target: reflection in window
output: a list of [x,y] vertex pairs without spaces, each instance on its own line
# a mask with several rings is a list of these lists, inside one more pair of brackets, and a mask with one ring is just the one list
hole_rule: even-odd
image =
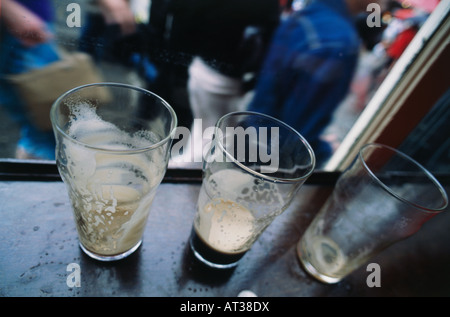
[[[84,52],[90,56],[101,73],[103,81],[123,82],[149,89],[166,99],[174,107],[182,127],[205,129],[222,115],[231,111],[247,109],[269,113],[292,125],[311,142],[322,165],[332,155],[384,78],[435,6],[438,1],[390,1],[386,11],[382,12],[382,25],[374,28],[367,27],[366,1],[356,1],[306,0],[302,1],[262,0],[233,1],[169,0],[77,1],[81,11],[81,27],[68,27],[67,21],[69,0],[51,1],[3,0],[1,59],[0,157],[53,159],[54,146],[52,131],[39,131],[28,115],[17,89],[3,75],[16,74],[51,63],[64,52]],[[41,39],[45,45],[40,48],[19,35],[28,34],[22,28],[36,26],[34,38]],[[31,12],[27,23],[14,26],[14,15]],[[361,4],[358,11],[345,10],[344,2]],[[204,119],[200,128],[194,126],[194,118]],[[310,83],[305,89],[300,89],[302,81]],[[50,34],[38,33],[44,29]],[[32,61],[28,66],[23,61]],[[363,41],[356,42],[356,36]]]

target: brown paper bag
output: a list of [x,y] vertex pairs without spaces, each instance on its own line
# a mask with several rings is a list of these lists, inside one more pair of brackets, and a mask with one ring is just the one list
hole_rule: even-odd
[[[86,84],[101,82],[101,76],[89,55],[81,52],[64,54],[61,60],[52,63],[47,66],[24,73],[8,76],[9,80],[16,88],[27,108],[30,117],[38,128],[44,131],[51,130],[50,113],[50,109],[55,100],[64,93],[73,88]],[[100,95],[92,96],[84,96],[102,102],[106,102],[109,98],[108,92],[105,88]]]

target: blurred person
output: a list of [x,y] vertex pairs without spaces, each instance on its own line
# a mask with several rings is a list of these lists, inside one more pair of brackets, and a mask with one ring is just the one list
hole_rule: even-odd
[[14,88],[5,77],[9,75],[23,73],[46,65],[59,59],[53,40],[52,23],[54,16],[51,0],[2,0],[0,24],[1,31],[0,68],[0,105],[4,107],[15,122],[20,125],[21,134],[17,146],[16,158],[36,158],[53,160],[55,156],[55,143],[52,131],[40,131],[27,116],[27,110],[24,105],[19,94],[15,92]]
[[132,34],[136,31],[136,27],[135,18],[133,13],[131,9],[129,1],[125,0],[98,0],[99,6],[104,18],[107,25],[120,25],[120,34],[124,36]]
[[[262,112],[276,117],[290,125],[302,134],[311,145],[315,153],[319,168],[332,154],[332,149],[328,142],[321,139],[321,134],[331,120],[333,112],[348,93],[357,63],[361,43],[353,18],[359,13],[366,10],[368,4],[375,1],[363,0],[311,0],[305,2],[301,10],[293,12],[278,28],[273,38],[256,87],[254,97],[248,106],[249,110]],[[383,1],[376,1],[383,5]]]
[[368,101],[384,79],[389,73],[395,63],[401,56],[415,36],[430,14],[438,4],[438,1],[411,1],[408,8],[404,8],[400,2],[391,0],[387,12],[386,27],[378,28],[381,31],[380,38],[372,42],[377,44],[370,46],[368,51],[362,59],[365,61],[364,70],[364,77],[356,76],[353,81],[353,92],[359,96],[359,102],[355,105],[357,110],[362,110]]
[[439,3],[439,0],[410,0],[408,3],[409,7],[405,8],[401,7],[393,11],[393,16],[388,26],[383,35],[383,39],[382,43],[385,48],[388,59],[388,64],[394,64],[396,60],[398,60],[406,48],[415,36],[419,30]]
[[172,26],[173,17],[172,0],[152,0],[150,5],[149,16],[149,21],[147,26],[146,47],[148,61],[154,66],[154,71],[147,78],[147,89],[159,95],[171,105],[177,114],[179,126],[190,127],[192,120],[192,115],[187,95],[186,83],[187,81],[187,69],[193,57],[186,52],[182,44],[177,42],[178,38],[177,33]]
[[[191,132],[191,137],[195,134],[201,138],[193,138],[193,142],[202,143],[201,137],[204,130],[215,125],[216,121],[226,113],[243,109],[243,100],[246,90],[246,75],[254,75],[259,69],[261,60],[273,31],[279,23],[280,11],[278,0],[171,0],[170,7],[173,17],[171,36],[172,49],[183,52],[193,57],[188,69],[188,80],[187,87],[190,105],[194,120]],[[201,128],[198,121],[194,119],[201,119]],[[200,153],[193,154],[198,158]]]
[[138,45],[137,39],[133,38],[137,31],[137,26],[134,14],[128,0],[88,0],[86,7],[87,14],[80,38],[80,50],[89,53],[98,61],[103,60],[128,64],[131,53]]

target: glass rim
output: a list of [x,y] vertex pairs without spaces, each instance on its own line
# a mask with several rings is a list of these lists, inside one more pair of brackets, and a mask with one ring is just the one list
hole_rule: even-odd
[[[66,138],[77,144],[87,148],[103,152],[115,154],[127,154],[140,153],[155,149],[168,142],[173,136],[177,127],[177,116],[174,110],[170,105],[170,104],[157,94],[143,88],[128,84],[112,82],[101,82],[95,83],[87,84],[72,88],[58,97],[52,105],[50,112],[50,116],[53,127]],[[100,86],[115,87],[130,89],[149,95],[158,99],[167,109],[172,119],[170,132],[161,140],[151,145],[134,149],[121,150],[102,148],[85,143],[75,139],[66,133],[56,122],[56,109],[61,103],[63,99],[77,91],[87,88],[96,87]]]
[[234,111],[236,112],[231,112],[221,117],[217,122],[215,126],[214,133],[216,136],[218,130],[223,122],[228,118],[233,116],[244,115],[250,115],[262,117],[266,119],[270,120],[282,126],[291,132],[295,134],[308,151],[310,158],[311,162],[309,170],[306,174],[299,177],[294,178],[290,178],[278,177],[272,176],[258,172],[246,166],[237,160],[226,150],[222,140],[219,139],[217,142],[220,148],[231,161],[229,161],[236,165],[243,170],[255,176],[272,182],[285,183],[296,183],[300,181],[305,180],[312,174],[315,168],[316,162],[315,156],[314,152],[312,148],[305,138],[297,131],[289,125],[280,120],[269,115],[257,112],[249,111]]
[[[443,211],[447,208],[448,204],[448,196],[444,188],[431,172],[430,172],[422,165],[414,159],[401,151],[390,146],[378,143],[370,143],[362,146],[358,153],[358,157],[363,164],[364,169],[368,172],[371,177],[386,191],[391,195],[396,198],[405,203],[415,208],[428,213],[438,213]],[[363,153],[367,148],[374,148],[376,147],[386,149],[390,151],[408,161],[420,169],[436,187],[442,195],[443,204],[440,206],[435,208],[429,207],[424,206],[406,199],[394,191],[388,186],[381,181],[373,172],[369,166],[364,158]]]

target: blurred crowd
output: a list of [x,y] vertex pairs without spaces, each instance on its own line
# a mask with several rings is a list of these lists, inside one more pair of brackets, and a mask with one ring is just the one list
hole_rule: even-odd
[[[215,123],[219,117],[231,111],[248,110],[266,113],[280,119],[293,127],[308,140],[315,151],[319,167],[329,158],[333,151],[333,141],[323,139],[323,132],[332,119],[333,114],[349,93],[356,96],[354,106],[358,111],[362,110],[382,79],[403,52],[426,19],[438,4],[438,0],[198,0],[79,0],[83,18],[76,50],[86,52],[96,61],[108,61],[134,70],[142,79],[145,87],[161,96],[173,106],[179,118],[179,125],[202,130]],[[0,104],[21,127],[21,135],[17,147],[16,157],[27,158],[54,159],[54,143],[52,131],[40,131],[30,118],[20,96],[8,80],[8,75],[25,72],[45,66],[61,58],[59,47],[63,40],[55,34],[55,1],[47,0],[1,0]],[[380,27],[369,27],[367,7],[371,2],[380,5]],[[202,119],[202,126],[194,126],[195,117]]]

